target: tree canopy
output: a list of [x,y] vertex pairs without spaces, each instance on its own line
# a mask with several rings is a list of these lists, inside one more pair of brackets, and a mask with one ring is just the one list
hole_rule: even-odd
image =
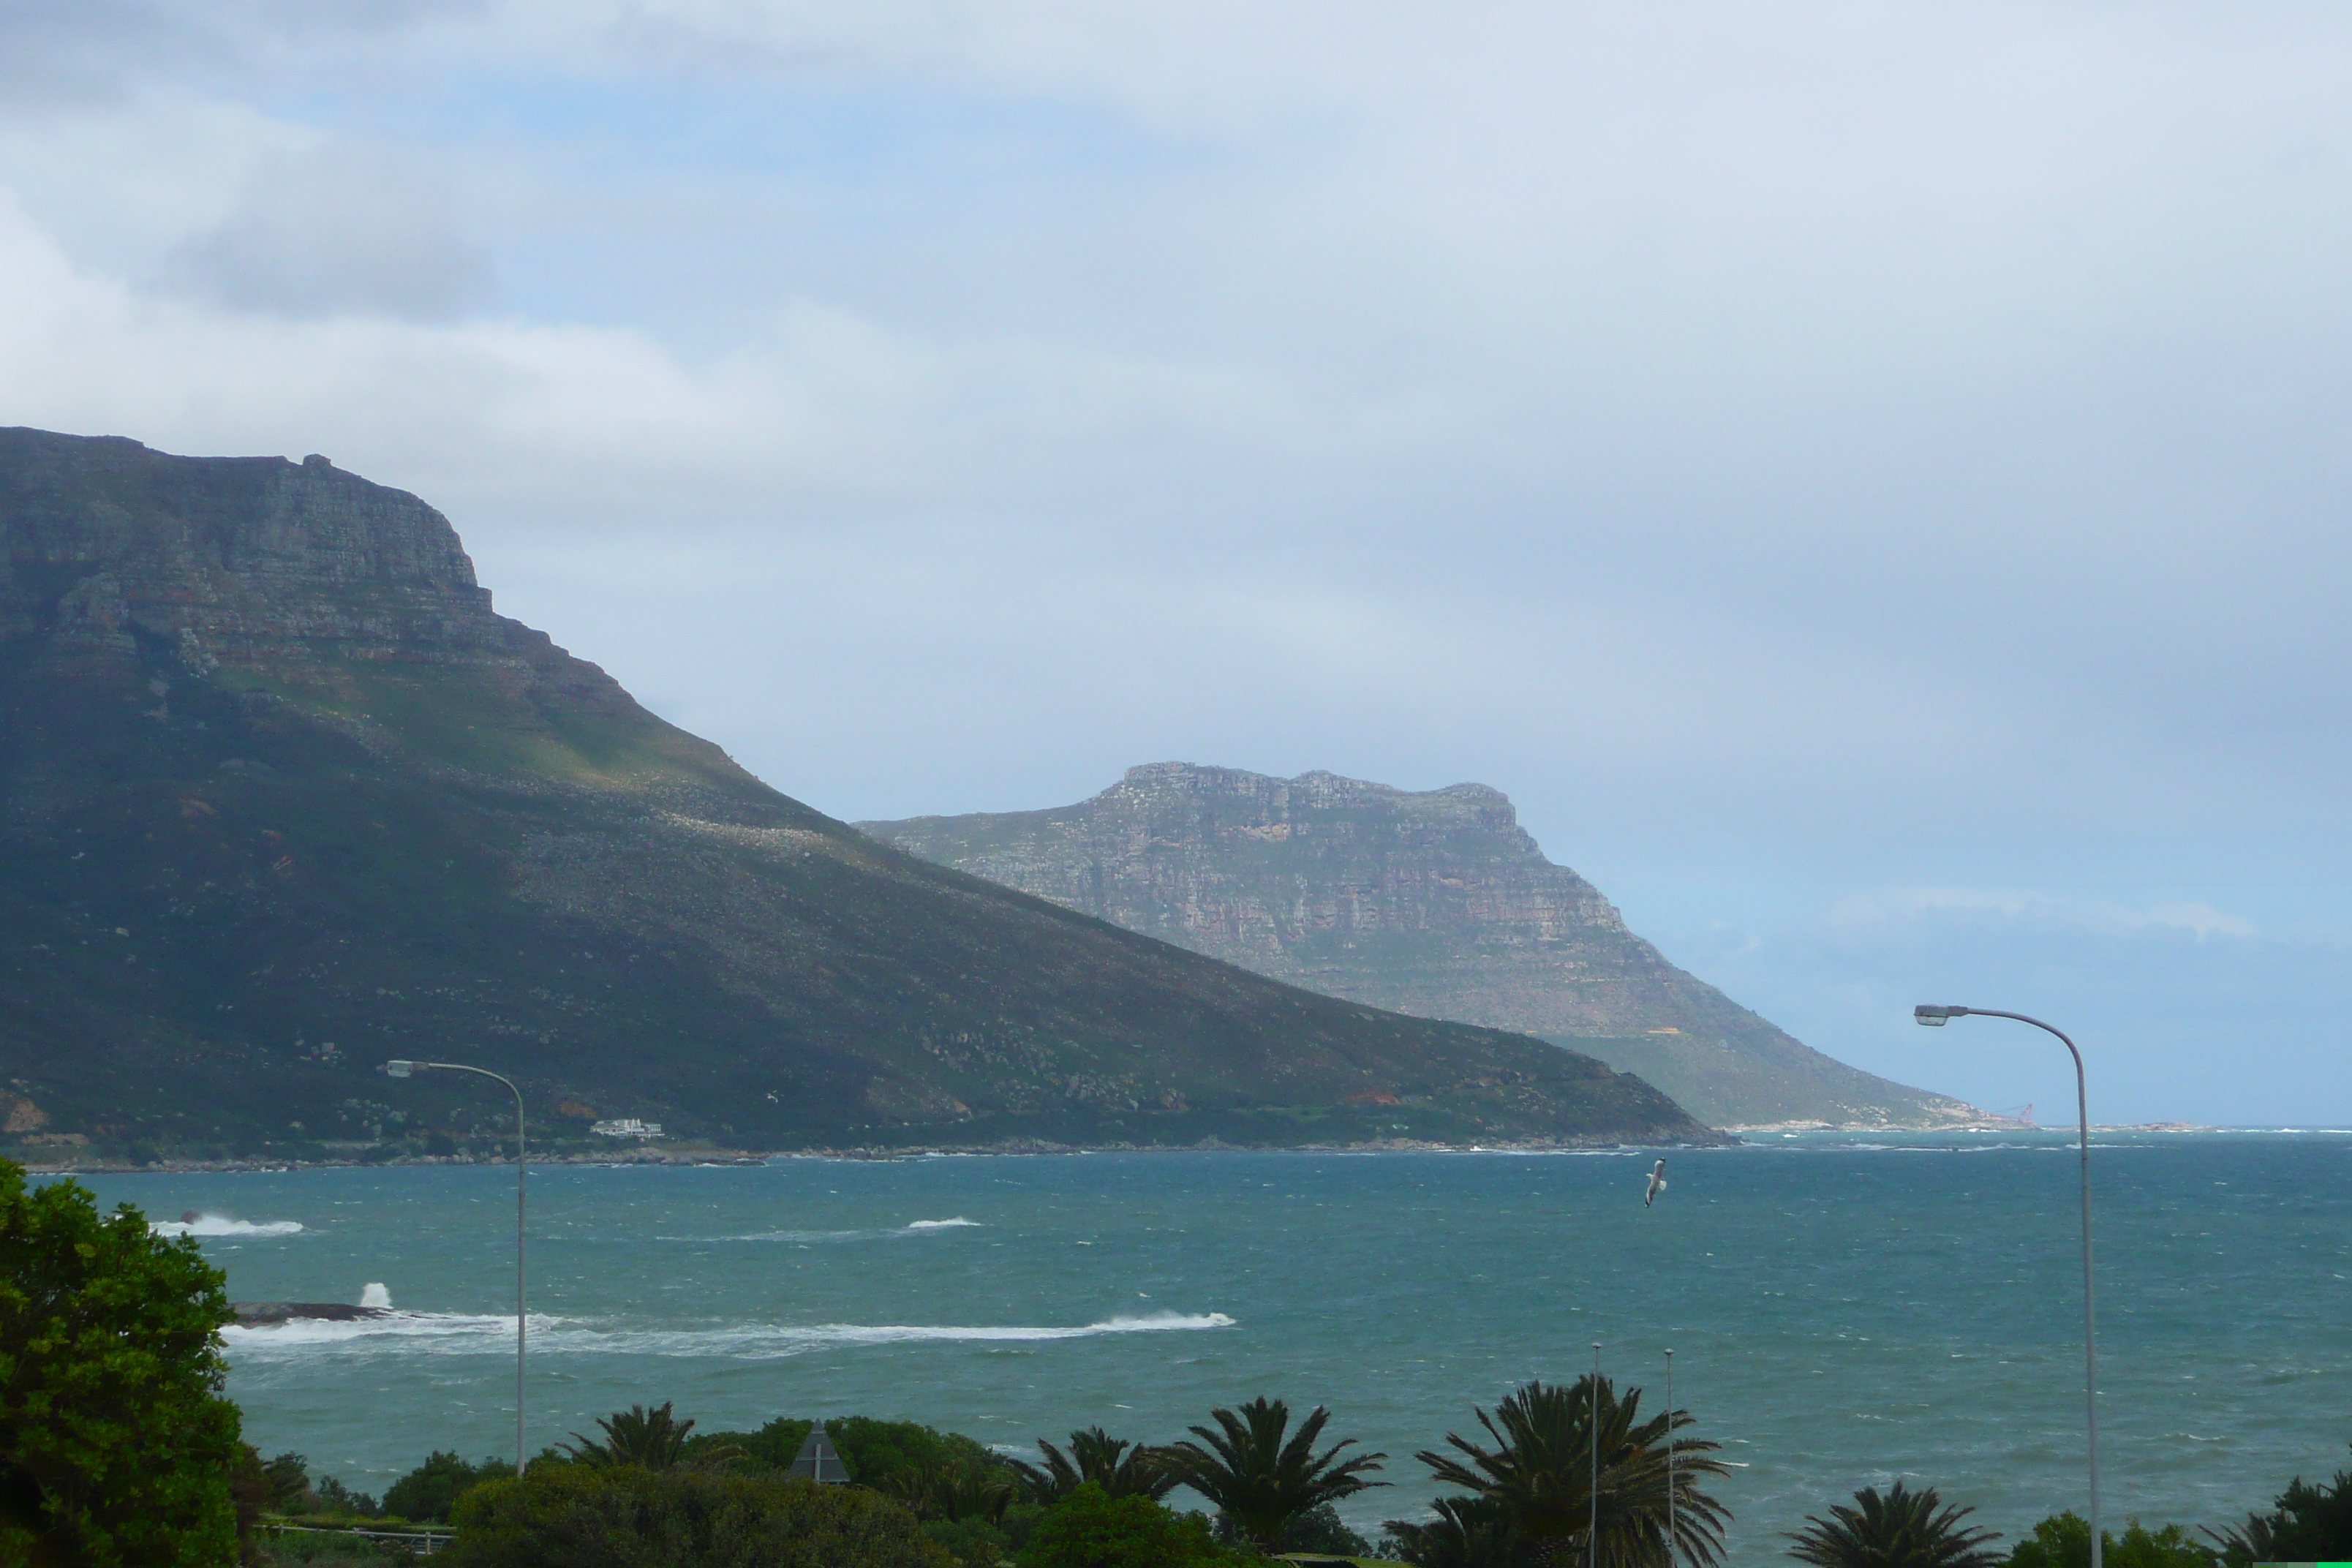
[[222,1273],[207,1265],[193,1239],[158,1237],[140,1212],[127,1204],[102,1216],[89,1190],[69,1180],[29,1187],[21,1166],[0,1161],[0,1561],[79,1563],[96,1568],[231,1564],[239,1552],[230,1474],[241,1457],[239,1412],[220,1394],[226,1371],[216,1331],[231,1318]]

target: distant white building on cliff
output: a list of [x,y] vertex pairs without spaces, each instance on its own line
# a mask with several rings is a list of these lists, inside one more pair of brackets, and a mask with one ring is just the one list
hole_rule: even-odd
[[664,1136],[659,1122],[649,1122],[633,1118],[597,1121],[591,1128],[591,1133],[618,1139],[651,1140]]

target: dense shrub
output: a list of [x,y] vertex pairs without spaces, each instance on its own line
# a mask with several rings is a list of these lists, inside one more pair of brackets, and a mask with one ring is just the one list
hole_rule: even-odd
[[[2192,1538],[2177,1523],[2150,1532],[2135,1518],[2119,1540],[2112,1531],[2103,1531],[2103,1560],[2109,1568],[2213,1568],[2220,1554]],[[2009,1555],[2010,1568],[2088,1568],[2090,1561],[2090,1531],[2086,1519],[2070,1510],[2041,1520],[2028,1537],[2020,1541]]]
[[514,1475],[513,1464],[493,1457],[472,1464],[453,1451],[435,1451],[419,1467],[394,1483],[384,1492],[381,1510],[389,1515],[416,1522],[446,1522],[457,1500],[481,1482]]
[[479,1485],[460,1499],[455,1511],[458,1535],[448,1560],[452,1568],[954,1568],[948,1552],[928,1539],[908,1511],[870,1490],[771,1477],[728,1474],[687,1468],[655,1472],[634,1467],[554,1465]]
[[961,1465],[1003,1473],[1003,1479],[1013,1479],[1012,1468],[1004,1459],[968,1436],[940,1431],[912,1421],[888,1421],[861,1416],[850,1416],[826,1422],[827,1434],[857,1485],[880,1488],[901,1472],[941,1470]]
[[1364,1537],[1346,1525],[1331,1504],[1326,1503],[1296,1515],[1285,1525],[1275,1545],[1278,1553],[1307,1553],[1339,1556],[1370,1556],[1371,1544]]
[[233,1563],[239,1551],[232,1476],[246,1470],[248,1486],[268,1486],[239,1441],[239,1412],[219,1393],[226,1370],[215,1331],[230,1319],[222,1274],[206,1264],[194,1240],[154,1236],[143,1215],[127,1205],[102,1217],[89,1189],[68,1180],[28,1190],[21,1167],[0,1161],[0,1562],[56,1561],[98,1565],[202,1565]]
[[1046,1511],[1016,1559],[1017,1568],[1186,1568],[1194,1564],[1243,1562],[1243,1555],[1219,1546],[1205,1519],[1198,1514],[1179,1515],[1144,1495],[1112,1498],[1098,1483],[1087,1482]]

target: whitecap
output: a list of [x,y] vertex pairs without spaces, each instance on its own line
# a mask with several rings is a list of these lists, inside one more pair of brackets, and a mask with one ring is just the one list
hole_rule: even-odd
[[[748,1324],[722,1327],[657,1329],[533,1315],[529,1322],[530,1344],[536,1353],[620,1353],[774,1361],[822,1350],[918,1343],[1034,1343],[1121,1334],[1221,1330],[1237,1325],[1234,1317],[1214,1312],[1112,1316],[1082,1325]],[[438,1354],[511,1354],[514,1319],[484,1315],[397,1312],[357,1321],[294,1320],[265,1327],[231,1327],[222,1331],[232,1353],[304,1352],[338,1349]]]
[[283,1221],[255,1223],[211,1214],[200,1214],[179,1220],[151,1222],[151,1231],[157,1235],[207,1237],[285,1236],[302,1232],[305,1228],[299,1222]]
[[707,1237],[663,1236],[656,1240],[677,1243],[762,1242],[803,1245],[823,1245],[861,1241],[895,1239],[961,1228],[981,1228],[982,1224],[961,1217],[914,1220],[902,1227],[887,1229],[801,1230],[788,1229]]

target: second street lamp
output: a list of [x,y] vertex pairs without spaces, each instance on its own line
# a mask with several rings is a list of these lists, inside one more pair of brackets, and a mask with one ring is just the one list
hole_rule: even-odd
[[1951,1018],[1973,1016],[2001,1017],[2028,1024],[2048,1032],[2064,1044],[2073,1058],[2077,1079],[2084,1297],[2084,1333],[2086,1375],[2086,1436],[2088,1457],[2090,1555],[2091,1568],[2103,1568],[2103,1545],[2100,1528],[2095,1379],[2095,1348],[2091,1205],[2088,1157],[2087,1099],[2082,1054],[2068,1036],[2049,1024],[2023,1014],[1958,1005],[1920,1005],[1915,1007],[1915,1022],[1925,1026],[1944,1026]]
[[528,1457],[525,1443],[525,1357],[526,1337],[525,1286],[525,1184],[527,1173],[523,1098],[516,1085],[502,1075],[484,1068],[459,1064],[415,1060],[395,1059],[385,1062],[384,1070],[391,1078],[406,1079],[420,1071],[456,1071],[478,1075],[500,1082],[514,1094],[517,1110],[517,1241],[516,1262],[517,1293],[516,1474],[521,1476],[526,1468]]

